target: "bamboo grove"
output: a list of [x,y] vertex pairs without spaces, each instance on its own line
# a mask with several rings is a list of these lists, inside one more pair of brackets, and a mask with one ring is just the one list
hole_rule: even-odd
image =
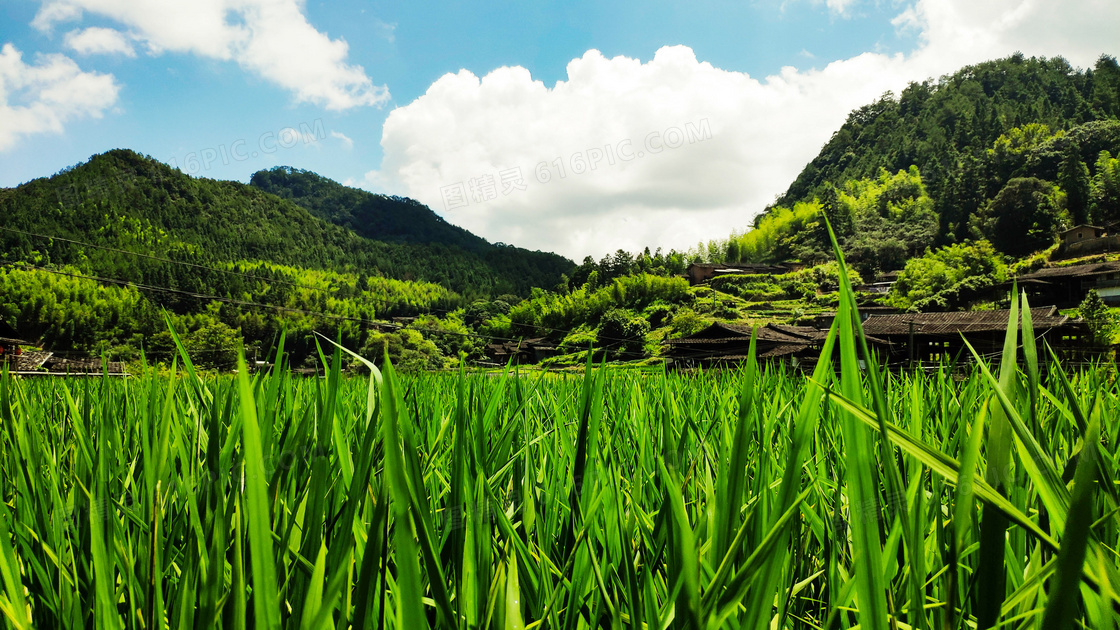
[[1046,348],[1037,347],[1025,300],[1014,310],[1002,361],[897,374],[880,369],[862,334],[844,273],[841,304],[819,364],[805,374],[749,358],[739,370],[682,374],[589,365],[582,375],[441,373],[403,374],[367,362],[370,378],[343,375],[346,350],[323,341],[327,378],[300,380],[281,370],[228,377],[204,375],[184,359],[170,376],[148,371],[127,380],[21,380],[5,374],[0,379],[0,581],[0,611],[9,626],[19,628],[701,628],[1113,628],[1119,611],[1117,466],[1120,386],[1114,366],[1065,373]]

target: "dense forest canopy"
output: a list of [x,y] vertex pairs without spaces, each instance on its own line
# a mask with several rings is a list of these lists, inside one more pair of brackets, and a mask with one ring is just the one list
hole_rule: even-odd
[[437,243],[457,246],[470,251],[484,251],[492,247],[486,240],[449,223],[426,206],[409,198],[374,194],[360,189],[349,187],[309,171],[281,166],[254,173],[249,181],[251,185],[264,191],[294,202],[325,221],[348,228],[360,235],[374,240],[390,242]]
[[[828,182],[837,186],[849,180],[874,177],[882,167],[893,173],[917,165],[924,178],[942,181],[968,157],[982,158],[1001,136],[1028,125],[1044,125],[1056,132],[1096,121],[1120,118],[1120,67],[1113,57],[1102,56],[1091,70],[1078,71],[1062,58],[1025,58],[1018,53],[1008,58],[969,66],[949,76],[911,84],[898,95],[888,93],[874,103],[855,110],[774,205],[783,207],[821,195]],[[1095,160],[1097,151],[1085,145],[1082,160]]]
[[[325,221],[350,229],[360,236],[382,242],[421,245],[446,259],[443,264],[433,263],[441,272],[446,267],[476,267],[479,260],[493,277],[470,277],[464,284],[448,286],[459,292],[470,292],[480,283],[488,295],[511,294],[527,295],[533,287],[550,287],[574,266],[571,261],[554,253],[528,250],[504,244],[492,244],[462,228],[450,224],[426,206],[410,198],[381,195],[343,185],[309,171],[282,166],[253,174],[251,185],[298,204]],[[420,275],[424,280],[441,281]]]

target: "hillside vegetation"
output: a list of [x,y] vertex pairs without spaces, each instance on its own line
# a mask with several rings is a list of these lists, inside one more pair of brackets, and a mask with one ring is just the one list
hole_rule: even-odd
[[1062,60],[1015,57],[970,66],[938,80],[912,84],[899,95],[890,94],[854,112],[778,200],[755,219],[752,229],[734,236],[714,250],[725,260],[776,261],[788,258],[824,259],[828,252],[820,217],[828,216],[853,264],[865,272],[900,268],[905,261],[928,248],[987,238],[1003,254],[1018,257],[1050,247],[1061,229],[1089,221],[1107,223],[1120,220],[1120,173],[1116,160],[1120,153],[1120,68],[1114,58],[1102,56],[1093,69],[1078,71]]
[[534,287],[551,286],[573,267],[571,261],[552,253],[527,250],[503,244],[492,244],[462,228],[452,225],[420,202],[404,197],[380,195],[343,185],[309,171],[278,167],[267,171],[259,171],[252,176],[251,185],[300,205],[321,219],[346,228],[365,238],[388,243],[406,243],[425,246],[408,248],[409,252],[420,251],[443,258],[443,262],[434,262],[435,270],[409,270],[415,276],[434,281],[440,281],[434,274],[451,274],[457,266],[463,271],[450,286],[457,291],[466,293],[479,286],[492,295],[507,293],[526,294]]
[[[270,188],[286,194],[286,199],[251,185],[192,177],[130,150],[114,150],[52,176],[0,191],[0,286],[3,298],[0,315],[24,336],[52,348],[114,354],[121,358],[135,358],[142,345],[151,352],[170,357],[171,341],[158,335],[167,328],[160,312],[166,310],[188,339],[199,337],[198,347],[203,350],[222,342],[273,343],[282,327],[295,332],[290,347],[301,358],[315,353],[310,331],[340,332],[353,347],[389,344],[369,323],[376,318],[451,311],[467,300],[529,294],[532,286],[556,284],[575,264],[559,256],[493,244],[446,223],[415,201],[369,195],[308,173],[278,170]],[[412,334],[410,344],[438,358],[436,347]],[[291,192],[299,182],[315,182],[296,195]],[[390,331],[396,344],[403,333]]]

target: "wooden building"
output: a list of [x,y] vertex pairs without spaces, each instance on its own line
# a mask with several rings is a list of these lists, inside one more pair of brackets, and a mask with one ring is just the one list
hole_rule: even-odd
[[[982,357],[999,360],[1009,321],[1009,310],[927,313],[905,313],[886,315],[870,315],[863,324],[865,334],[881,340],[886,362],[894,364],[908,364],[958,359],[971,360],[971,355],[962,339],[967,339]],[[1059,351],[1076,350],[1086,346],[1091,336],[1087,327],[1082,322],[1060,314],[1055,306],[1031,308],[1031,318],[1037,346],[1042,349],[1044,340]]]
[[[111,375],[126,375],[124,365],[119,362],[113,362],[103,365],[102,360],[94,357],[70,355],[66,353],[58,353],[37,348],[35,343],[19,339],[13,327],[0,320],[0,367],[6,365],[10,372],[26,375],[45,374],[71,374],[75,375],[107,373]],[[24,346],[33,348],[25,351]]]
[[[1120,261],[1114,261],[1057,267],[1048,267],[1018,276],[1015,280],[1021,290],[1025,290],[1034,303],[1054,304],[1062,308],[1076,307],[1085,297],[1090,289],[1095,289],[1104,301],[1111,304],[1120,303]],[[1000,290],[1007,291],[1011,285],[1010,281],[999,286]]]
[[1104,227],[1084,224],[1068,229],[1060,234],[1061,242],[1056,253],[1058,257],[1070,258],[1095,253],[1120,249],[1120,235],[1110,235],[1108,230]]
[[19,339],[18,334],[14,328],[2,320],[0,320],[0,366],[6,362],[11,370],[15,370],[15,358],[22,354],[21,346],[29,345],[29,342]]
[[861,285],[855,287],[855,290],[878,295],[885,295],[889,293],[901,272],[900,270],[893,270],[881,274],[875,278],[873,282],[868,283]]
[[[752,334],[752,326],[717,322],[690,336],[666,340],[668,348],[665,354],[668,366],[676,368],[727,366],[735,365],[747,358]],[[756,347],[757,358],[761,360],[783,360],[795,365],[806,359],[816,359],[827,332],[810,327],[769,324],[757,328]]]
[[499,365],[507,365],[511,360],[515,364],[533,364],[538,363],[544,359],[557,355],[558,351],[556,344],[542,337],[543,338],[526,339],[519,342],[507,341],[486,345],[485,353],[490,361]]

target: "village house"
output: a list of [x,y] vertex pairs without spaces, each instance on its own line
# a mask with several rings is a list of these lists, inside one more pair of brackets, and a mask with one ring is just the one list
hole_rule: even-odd
[[[997,359],[1002,351],[1010,315],[1009,310],[956,312],[872,314],[863,319],[863,330],[870,347],[881,363],[898,367],[951,360],[971,361],[972,357],[965,344],[966,339],[985,359]],[[717,322],[690,336],[667,340],[666,361],[668,366],[676,368],[735,366],[748,357],[752,326]],[[816,361],[827,333],[825,329],[810,327],[770,324],[757,328],[756,355],[759,360],[783,360],[797,367]],[[1083,321],[1060,314],[1055,306],[1031,308],[1031,318],[1037,345],[1041,350],[1047,342],[1063,359],[1080,359],[1099,351],[1090,347],[1091,333]]]
[[[1104,301],[1111,304],[1120,303],[1120,261],[1115,261],[1056,267],[1048,267],[1018,276],[1015,280],[1021,290],[1025,290],[1034,303],[1053,304],[1061,308],[1074,308],[1085,298],[1089,290],[1095,289]],[[1004,291],[1010,288],[1011,282],[1002,284],[999,288]]]
[[1064,231],[1060,235],[1061,242],[1055,256],[1061,258],[1069,258],[1107,251],[1112,251],[1120,249],[1120,235],[1109,235],[1107,228],[1086,224],[1082,224]]
[[[708,367],[734,365],[747,358],[753,328],[749,325],[717,322],[690,336],[666,340],[668,348],[665,354],[668,366],[675,368]],[[802,360],[816,358],[827,332],[811,327],[768,324],[757,329],[756,346],[756,355],[759,360],[783,360],[797,366]]]
[[[991,359],[1000,357],[1010,317],[1010,310],[988,311],[975,311],[871,315],[862,323],[865,334],[883,341],[884,362],[902,365],[958,359],[971,360],[971,355],[964,343],[965,338],[981,356]],[[1031,319],[1037,347],[1044,348],[1044,341],[1060,352],[1077,352],[1085,347],[1092,336],[1084,322],[1060,314],[1055,306],[1031,308]]]
[[855,290],[868,293],[880,295],[888,294],[896,281],[901,271],[897,270],[893,270],[881,274],[875,278],[873,282],[861,285],[855,287]]
[[487,345],[485,351],[488,358],[492,363],[499,365],[507,365],[511,360],[515,364],[534,364],[559,353],[556,344],[542,337],[543,338],[526,339],[518,342],[506,341]]
[[6,365],[10,372],[22,374],[99,374],[107,372],[112,375],[125,375],[124,365],[119,362],[109,362],[103,365],[102,360],[85,356],[63,355],[40,349],[25,350],[24,347],[36,347],[35,343],[20,339],[15,329],[0,319],[0,368]]

